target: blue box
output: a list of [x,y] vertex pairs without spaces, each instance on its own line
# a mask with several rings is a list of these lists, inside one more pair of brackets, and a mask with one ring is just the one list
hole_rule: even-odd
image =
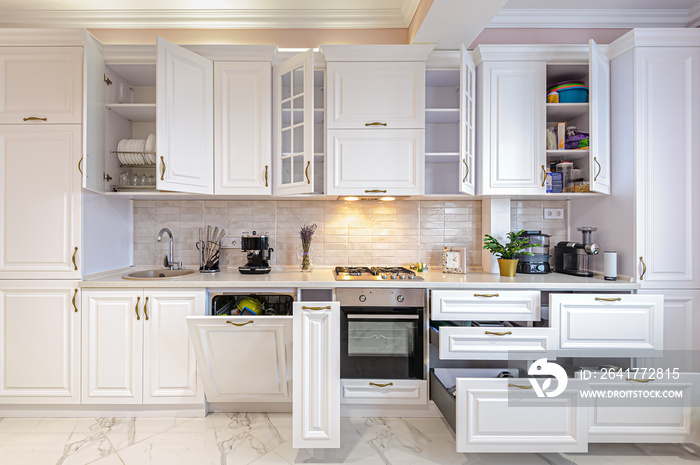
[[563,193],[563,172],[548,172],[546,180],[546,193]]

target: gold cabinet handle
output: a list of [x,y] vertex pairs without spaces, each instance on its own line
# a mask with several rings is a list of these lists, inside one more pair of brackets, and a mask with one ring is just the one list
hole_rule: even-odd
[[164,160],[164,156],[161,156],[160,158],[161,160],[162,168],[160,180],[163,181],[164,181],[164,177],[165,169],[166,168]]
[[384,193],[388,192],[386,190],[374,189],[372,190],[365,190],[365,193]]
[[640,256],[639,259],[643,267],[643,270],[641,274],[639,279],[642,280],[644,275],[645,275],[647,268],[642,256]]
[[545,165],[541,165],[541,167],[543,174],[543,179],[541,185],[543,187],[545,186],[546,178],[547,170],[546,172]]
[[78,291],[78,289],[75,289],[74,294],[72,300],[72,304],[74,308],[74,312],[78,313],[78,309],[76,303],[76,299]]
[[508,383],[508,387],[512,387],[522,389],[532,389],[532,386],[526,386],[510,383]]
[[137,297],[137,301],[135,307],[135,313],[137,317],[137,320],[140,320],[139,312],[138,310],[138,306],[140,301],[140,297],[141,296]]
[[606,301],[610,302],[615,301],[621,301],[621,299],[620,297],[614,298],[607,298],[595,297],[595,300],[598,301]]
[[598,171],[596,175],[594,177],[594,181],[597,181],[597,178],[600,174],[602,170],[602,168],[600,164],[597,160],[597,157],[594,157],[594,161],[598,167]]
[[465,166],[466,172],[462,182],[465,183],[469,174],[469,166],[465,157],[463,160],[463,162]]
[[307,161],[307,165],[305,171],[305,175],[307,180],[307,184],[310,184],[310,180],[308,172],[310,165],[310,161]]
[[47,120],[47,118],[37,117],[27,117],[23,118],[23,121],[42,121],[46,122]]
[[301,308],[303,309],[317,311],[328,309],[329,311],[331,308],[331,306],[318,307],[314,307],[302,306]]
[[84,158],[85,157],[81,157],[81,158],[78,163],[78,169],[82,177],[83,173],[84,174],[82,169],[81,166],[82,162]]
[[647,383],[652,381],[655,380],[651,378],[649,379],[643,379],[626,378],[626,381],[632,381],[640,383]]
[[145,320],[148,321],[149,319],[148,313],[147,312],[147,308],[149,297],[146,297],[145,300],[143,308],[143,311],[145,316]]
[[475,297],[487,297],[485,298],[499,297],[499,295],[498,293],[494,294],[479,294],[475,293],[474,296]]
[[373,382],[369,382],[369,385],[383,388],[384,387],[393,386],[393,382],[390,382],[386,384],[378,384]]
[[252,320],[242,323],[236,323],[229,320],[227,320],[226,323],[229,324],[240,327],[243,326],[254,323],[254,321]]
[[373,122],[369,123],[365,123],[365,126],[381,126],[386,127],[387,125],[387,123],[379,122]]
[[74,252],[72,256],[72,262],[74,266],[74,270],[78,271],[78,267],[76,261],[76,255],[78,251],[78,247],[75,247]]
[[265,187],[268,187],[268,165],[265,165],[265,172],[264,176],[265,180]]
[[511,335],[512,333],[511,331],[501,332],[499,332],[485,331],[484,334],[487,334],[499,336]]

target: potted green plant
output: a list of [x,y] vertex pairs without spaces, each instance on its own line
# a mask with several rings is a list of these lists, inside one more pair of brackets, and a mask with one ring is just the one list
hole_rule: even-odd
[[520,252],[524,249],[532,247],[528,237],[522,237],[524,230],[517,232],[510,232],[506,235],[509,241],[504,245],[491,235],[485,234],[483,249],[489,250],[492,254],[498,258],[498,263],[501,276],[514,277],[518,261],[518,255],[534,255],[530,252]]

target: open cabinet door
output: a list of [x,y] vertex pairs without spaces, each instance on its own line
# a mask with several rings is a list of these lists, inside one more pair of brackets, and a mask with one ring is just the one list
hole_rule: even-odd
[[314,193],[313,134],[313,70],[313,51],[309,50],[274,67],[273,98],[275,107],[274,124],[274,178],[275,194],[291,194]]
[[589,41],[589,85],[590,93],[589,97],[590,107],[590,159],[589,163],[590,183],[590,191],[611,194],[610,157],[610,66],[608,58],[593,39]]
[[156,132],[158,160],[156,187],[160,190],[207,194],[213,194],[213,65],[212,61],[158,37],[157,44],[157,123]]
[[86,30],[84,38],[84,98],[83,157],[80,163],[80,167],[82,178],[82,187],[100,194],[105,192],[105,184],[102,179],[105,171],[105,81],[104,77],[105,69],[105,61],[102,57],[101,44]]
[[461,62],[460,77],[460,160],[459,164],[460,182],[459,192],[471,195],[475,195],[475,78],[475,65],[464,44],[462,43],[460,55]]

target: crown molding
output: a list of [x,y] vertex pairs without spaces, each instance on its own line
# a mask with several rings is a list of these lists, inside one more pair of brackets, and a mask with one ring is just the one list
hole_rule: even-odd
[[83,29],[59,29],[37,28],[0,28],[0,45],[7,46],[82,46],[85,32]]
[[689,12],[689,16],[688,27],[691,28],[695,28],[700,27],[700,3],[691,8]]
[[697,47],[700,42],[700,29],[694,28],[649,28],[645,29],[634,29],[628,32],[610,44],[608,52],[609,59],[612,59],[635,47]]
[[52,11],[45,10],[33,11],[3,11],[0,20],[0,27],[69,27],[118,29],[123,28],[187,28],[276,29],[383,28],[406,28],[411,20],[406,21],[407,12],[397,9],[331,10],[254,10],[90,10],[70,11],[66,10]]
[[686,27],[689,23],[692,10],[678,9],[501,9],[487,27],[492,28],[626,28],[649,27]]
[[416,12],[418,7],[422,0],[407,0],[402,3],[401,10],[406,27],[410,24]]
[[460,50],[435,50],[430,54],[426,63],[426,69],[438,69],[445,68],[449,69],[454,68],[458,69],[461,65]]
[[390,62],[395,61],[404,61],[425,62],[435,46],[434,44],[426,44],[424,45],[321,45],[319,48],[326,61],[332,61],[337,62],[342,61],[353,62],[386,61]]
[[[484,61],[540,61],[566,63],[588,62],[589,58],[589,44],[575,44],[571,45],[567,44],[554,45],[524,44],[480,44],[473,50],[472,54],[475,64],[477,65]],[[599,45],[606,54],[608,46],[604,45]]]

